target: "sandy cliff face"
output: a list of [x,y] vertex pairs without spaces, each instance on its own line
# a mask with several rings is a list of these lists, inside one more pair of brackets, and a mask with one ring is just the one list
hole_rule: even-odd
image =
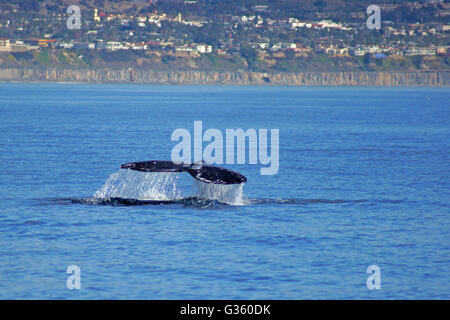
[[244,85],[280,85],[303,86],[315,86],[319,85],[328,86],[450,86],[450,72],[318,72],[305,72],[295,73],[281,72],[267,73],[243,71],[237,72],[191,71],[162,71],[127,69],[19,69],[11,68],[9,69],[0,69],[0,81],[38,81],[61,82],[106,83],[129,83],[152,84],[221,84]]

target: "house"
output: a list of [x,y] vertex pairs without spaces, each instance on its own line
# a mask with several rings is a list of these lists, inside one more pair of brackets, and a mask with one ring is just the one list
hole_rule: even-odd
[[63,42],[59,43],[59,46],[65,49],[70,49],[74,47],[74,43],[72,42]]
[[286,49],[291,50],[293,50],[297,48],[297,44],[295,43],[287,43],[286,45]]
[[306,27],[311,27],[311,24],[308,25],[310,26],[307,26],[307,23],[305,22],[294,21],[290,22],[290,28],[293,29]]
[[140,43],[135,43],[131,45],[131,49],[134,50],[147,50],[148,46],[143,42],[138,42]]
[[48,47],[48,43],[49,43],[47,39],[38,39],[38,45],[41,47]]
[[297,44],[297,47],[293,50],[296,52],[303,53],[307,53],[312,51],[312,49],[311,48],[306,46],[307,47],[303,47],[299,44]]
[[343,28],[343,25],[340,24],[332,21],[330,20],[323,20],[319,22],[319,23],[322,28],[335,28],[339,29]]
[[366,53],[370,53],[373,54],[377,53],[381,53],[382,51],[378,45],[375,45],[371,46],[367,46],[365,49]]
[[24,41],[19,40],[15,40],[17,41],[13,44],[11,44],[11,52],[24,52],[32,50],[36,50],[40,48],[38,47],[40,46],[34,45],[25,44]]
[[411,48],[407,48],[404,53],[406,57],[407,56],[424,55],[435,55],[436,53],[436,49],[431,47],[425,48],[413,47],[409,47]]
[[203,44],[199,44],[196,46],[196,50],[200,53],[211,53],[212,51],[212,46],[210,45]]
[[93,20],[97,22],[100,22],[100,16],[98,14],[98,10],[96,7],[94,10],[94,16]]
[[109,50],[114,51],[123,49],[123,46],[121,42],[113,41],[109,41],[107,42],[106,43],[106,49]]
[[261,43],[257,43],[257,46],[261,49],[267,49],[269,47],[269,43],[267,42],[259,42]]
[[364,56],[366,52],[365,51],[363,48],[359,47],[358,47],[354,49],[353,50],[353,54],[356,56]]
[[178,46],[174,49],[178,52],[184,52],[188,53],[194,51],[194,49],[190,47],[186,46]]
[[5,51],[7,52],[11,51],[11,44],[9,39],[4,38],[0,38],[0,51]]
[[438,46],[436,49],[436,53],[440,55],[448,55],[449,52],[450,54],[450,46]]
[[273,44],[270,50],[273,51],[279,51],[283,48],[283,44],[281,43],[277,43]]

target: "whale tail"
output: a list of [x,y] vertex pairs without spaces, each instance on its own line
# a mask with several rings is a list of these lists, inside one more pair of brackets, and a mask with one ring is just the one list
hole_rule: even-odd
[[196,179],[203,182],[217,184],[241,184],[246,182],[247,180],[245,176],[237,172],[203,163],[178,164],[168,161],[153,160],[151,161],[133,162],[120,165],[122,169],[128,169],[146,172],[187,172]]

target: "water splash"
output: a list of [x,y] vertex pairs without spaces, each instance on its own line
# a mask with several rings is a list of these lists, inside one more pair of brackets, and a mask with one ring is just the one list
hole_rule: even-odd
[[179,178],[179,173],[148,173],[138,172],[131,170],[120,170],[117,172],[112,174],[103,186],[95,192],[94,197],[98,199],[113,198],[120,198],[142,200],[176,200],[181,199],[182,190],[177,185],[177,181]]
[[197,189],[197,197],[210,200],[216,200],[220,202],[232,205],[245,205],[246,203],[243,196],[243,186],[246,184],[232,184],[228,185],[207,183],[195,179],[195,185]]
[[180,182],[180,173],[175,173],[163,172],[159,173],[151,172],[140,172],[132,170],[121,170],[112,174],[101,188],[95,192],[93,201],[108,199],[123,199],[158,201],[176,201],[186,199],[192,199],[214,201],[231,205],[246,205],[243,195],[243,188],[244,184],[227,185],[207,183],[194,179],[194,184],[196,191],[187,198],[182,196],[188,194]]

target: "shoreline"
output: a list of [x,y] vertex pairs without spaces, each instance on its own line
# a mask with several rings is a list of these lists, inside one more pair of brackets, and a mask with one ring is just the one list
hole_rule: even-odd
[[28,83],[37,82],[41,83],[104,84],[144,84],[177,85],[229,85],[290,86],[326,86],[339,87],[343,86],[358,87],[376,86],[385,87],[450,87],[450,71],[338,71],[324,72],[318,71],[292,72],[265,72],[243,71],[201,71],[187,70],[175,71],[141,70],[130,68],[115,69],[105,68],[63,69],[50,68],[46,69],[28,68],[1,68],[0,73],[0,82]]
[[450,88],[450,85],[296,85],[274,84],[244,84],[222,83],[147,83],[125,82],[86,82],[78,81],[80,82],[68,81],[53,81],[31,80],[0,80],[0,84],[30,84],[43,85],[47,84],[76,85],[126,85],[159,86],[203,86],[246,87],[282,87],[317,88],[439,88],[443,89]]

